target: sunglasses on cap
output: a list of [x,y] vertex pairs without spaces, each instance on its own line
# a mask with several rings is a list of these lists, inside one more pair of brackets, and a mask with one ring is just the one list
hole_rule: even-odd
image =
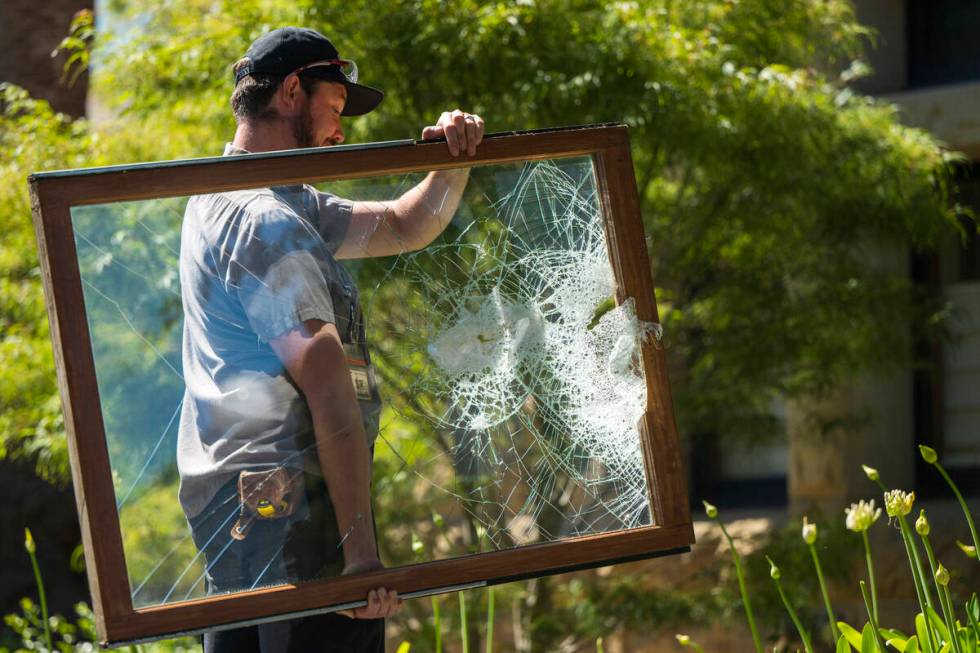
[[315,68],[326,67],[335,67],[350,83],[356,83],[358,78],[358,69],[355,61],[346,59],[330,59],[326,60],[322,60],[310,63],[300,67],[290,73],[299,75],[301,73]]

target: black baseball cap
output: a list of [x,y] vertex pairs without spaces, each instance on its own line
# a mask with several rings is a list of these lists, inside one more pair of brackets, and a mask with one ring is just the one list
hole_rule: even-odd
[[[356,83],[356,68],[351,60],[342,60],[333,44],[319,32],[309,28],[283,27],[261,36],[251,44],[244,57],[249,62],[238,69],[235,75],[235,85],[247,75],[258,74],[284,77],[304,67],[303,74],[342,84],[347,88],[347,98],[342,115],[357,116],[368,113],[380,104],[385,94],[378,89]],[[310,66],[321,62],[337,62],[329,64]]]

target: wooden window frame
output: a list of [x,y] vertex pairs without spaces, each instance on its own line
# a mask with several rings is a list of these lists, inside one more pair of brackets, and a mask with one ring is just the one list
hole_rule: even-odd
[[639,321],[659,322],[626,125],[613,124],[488,135],[473,157],[451,157],[444,142],[411,140],[271,153],[39,173],[29,176],[33,213],[65,422],[72,474],[99,641],[107,646],[315,612],[330,611],[361,603],[369,589],[385,585],[405,596],[418,596],[687,551],[694,540],[685,477],[678,443],[664,351],[653,343],[644,343],[641,351],[647,382],[648,406],[639,426],[653,525],[429,562],[345,577],[338,577],[141,608],[132,604],[71,217],[72,206],[190,195],[305,182],[316,182],[560,157],[589,156],[593,161],[611,265],[617,282],[617,304],[632,296]]

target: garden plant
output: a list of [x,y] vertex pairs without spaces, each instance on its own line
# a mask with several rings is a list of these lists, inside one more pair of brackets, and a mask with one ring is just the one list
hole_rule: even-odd
[[[904,630],[880,623],[873,557],[867,532],[881,517],[882,510],[873,499],[852,504],[845,512],[846,529],[861,535],[867,568],[867,580],[860,580],[858,584],[868,620],[858,627],[835,619],[816,546],[817,528],[803,516],[802,538],[812,557],[815,579],[819,586],[828,620],[828,631],[837,653],[883,653],[894,650],[904,653],[977,653],[980,649],[980,601],[975,590],[964,604],[958,606],[953,600],[950,571],[936,556],[929,538],[931,527],[923,508],[912,527],[909,523],[915,500],[915,493],[886,487],[877,469],[863,465],[864,473],[882,492],[888,523],[897,529],[907,553],[909,568],[918,601],[919,611]],[[704,501],[706,516],[718,523],[728,543],[738,580],[742,603],[757,653],[764,653],[743,572],[744,564],[715,506]],[[940,474],[955,496],[962,510],[973,540],[973,544],[957,543],[967,560],[980,562],[976,552],[980,546],[973,516],[959,489],[939,462],[937,452],[929,446],[919,445],[921,457]],[[806,653],[817,651],[812,633],[805,628],[798,615],[790,593],[781,582],[782,573],[774,560],[767,556],[770,566],[770,575],[777,588],[781,600],[797,631],[798,637]],[[686,635],[678,634],[677,641],[682,645],[703,653],[703,648]]]

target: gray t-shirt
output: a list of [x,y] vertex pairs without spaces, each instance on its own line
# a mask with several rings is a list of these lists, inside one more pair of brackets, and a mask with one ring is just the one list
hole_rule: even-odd
[[[201,513],[222,486],[243,470],[263,470],[285,465],[319,474],[309,407],[268,342],[312,318],[335,324],[343,342],[370,443],[376,435],[380,403],[366,343],[357,290],[349,274],[333,257],[348,230],[353,204],[303,184],[196,196],[188,200],[181,232],[180,275],[184,313],[183,370],[185,385],[177,448],[181,503],[189,519]],[[229,144],[224,154],[244,153]]]

